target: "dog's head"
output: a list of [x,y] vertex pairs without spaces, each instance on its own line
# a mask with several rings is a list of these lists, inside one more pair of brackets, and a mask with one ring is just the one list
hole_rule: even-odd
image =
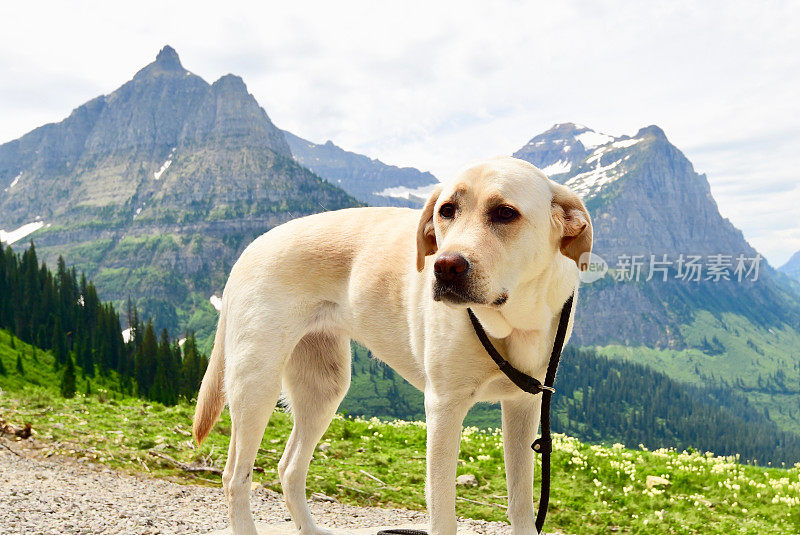
[[501,307],[520,286],[534,280],[552,265],[558,254],[568,257],[580,267],[579,258],[592,248],[592,228],[589,215],[580,199],[569,189],[551,181],[538,169],[525,161],[510,157],[500,157],[483,162],[468,169],[455,179],[438,187],[431,195],[422,211],[417,234],[417,269],[424,270],[426,256],[434,254],[434,299],[458,306],[477,304]]

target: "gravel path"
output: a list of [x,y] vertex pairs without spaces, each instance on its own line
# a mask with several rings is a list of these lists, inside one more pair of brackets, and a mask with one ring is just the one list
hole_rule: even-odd
[[[227,523],[224,499],[220,488],[177,483],[163,479],[131,475],[79,459],[60,457],[40,458],[35,449],[25,448],[25,442],[13,442],[0,438],[0,533],[51,534],[153,534],[206,533],[225,528]],[[349,506],[336,503],[312,500],[311,507],[320,526],[339,528],[426,523],[426,515],[417,511]],[[256,523],[277,523],[289,520],[281,495],[262,487],[253,492],[251,501]],[[511,533],[507,524],[465,520],[459,526],[490,535]]]

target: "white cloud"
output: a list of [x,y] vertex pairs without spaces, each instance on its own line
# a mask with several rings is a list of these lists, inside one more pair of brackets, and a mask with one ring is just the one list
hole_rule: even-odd
[[[122,6],[107,2],[5,3],[0,9],[0,65],[6,78],[0,86],[0,141],[10,140],[43,123],[63,118],[75,106],[122,84],[167,42],[177,49],[186,67],[210,81],[228,72],[238,73],[278,125],[316,141],[332,139],[343,146],[395,164],[415,166],[445,177],[478,157],[511,152],[554,123],[573,120],[612,134],[633,133],[646,124],[658,124],[708,178],[721,209],[774,264],[800,248],[796,230],[800,203],[793,151],[800,128],[800,102],[794,93],[800,85],[800,3],[775,1],[768,8],[753,2],[692,2],[681,0],[664,4],[603,2],[460,2],[448,3],[304,2],[264,3],[158,2],[147,0]],[[771,208],[760,191],[742,192],[755,183],[783,190]],[[785,143],[769,141],[771,133],[786,133]]]

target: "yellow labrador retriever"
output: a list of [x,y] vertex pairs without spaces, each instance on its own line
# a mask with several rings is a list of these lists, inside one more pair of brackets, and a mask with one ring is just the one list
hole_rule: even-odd
[[497,347],[514,366],[543,381],[561,307],[578,286],[578,258],[592,247],[592,227],[585,206],[572,191],[549,180],[539,169],[521,160],[502,156],[477,164],[433,193],[422,210],[395,208],[359,208],[328,212],[290,221],[265,233],[248,246],[234,266],[226,286],[212,356],[199,393],[193,432],[198,443],[205,439],[227,400],[232,418],[231,440],[223,480],[234,535],[256,534],[249,503],[253,463],[267,422],[283,390],[290,403],[295,423],[278,468],[287,507],[301,535],[329,534],[315,524],[306,502],[305,479],[316,444],[326,430],[350,383],[350,338],[358,341],[424,393],[427,425],[427,499],[432,535],[455,534],[455,480],[462,422],[469,408],[478,401],[501,401],[510,518],[514,534],[534,534],[532,443],[539,424],[541,397],[524,393],[510,382],[487,355],[472,328],[466,309],[470,306]]

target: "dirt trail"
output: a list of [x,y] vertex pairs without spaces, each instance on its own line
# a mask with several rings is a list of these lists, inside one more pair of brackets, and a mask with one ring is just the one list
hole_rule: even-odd
[[[41,458],[34,449],[24,447],[25,442],[0,440],[0,533],[51,534],[168,534],[213,532],[227,527],[226,509],[221,488],[178,483],[152,477],[131,475],[79,459],[64,457]],[[344,530],[374,526],[424,524],[427,519],[425,514],[416,511],[349,506],[334,502],[311,500],[311,506],[319,525]],[[281,495],[262,487],[253,492],[251,502],[257,524],[284,523],[289,520]],[[464,531],[491,535],[511,532],[507,524],[466,520],[459,524]]]

